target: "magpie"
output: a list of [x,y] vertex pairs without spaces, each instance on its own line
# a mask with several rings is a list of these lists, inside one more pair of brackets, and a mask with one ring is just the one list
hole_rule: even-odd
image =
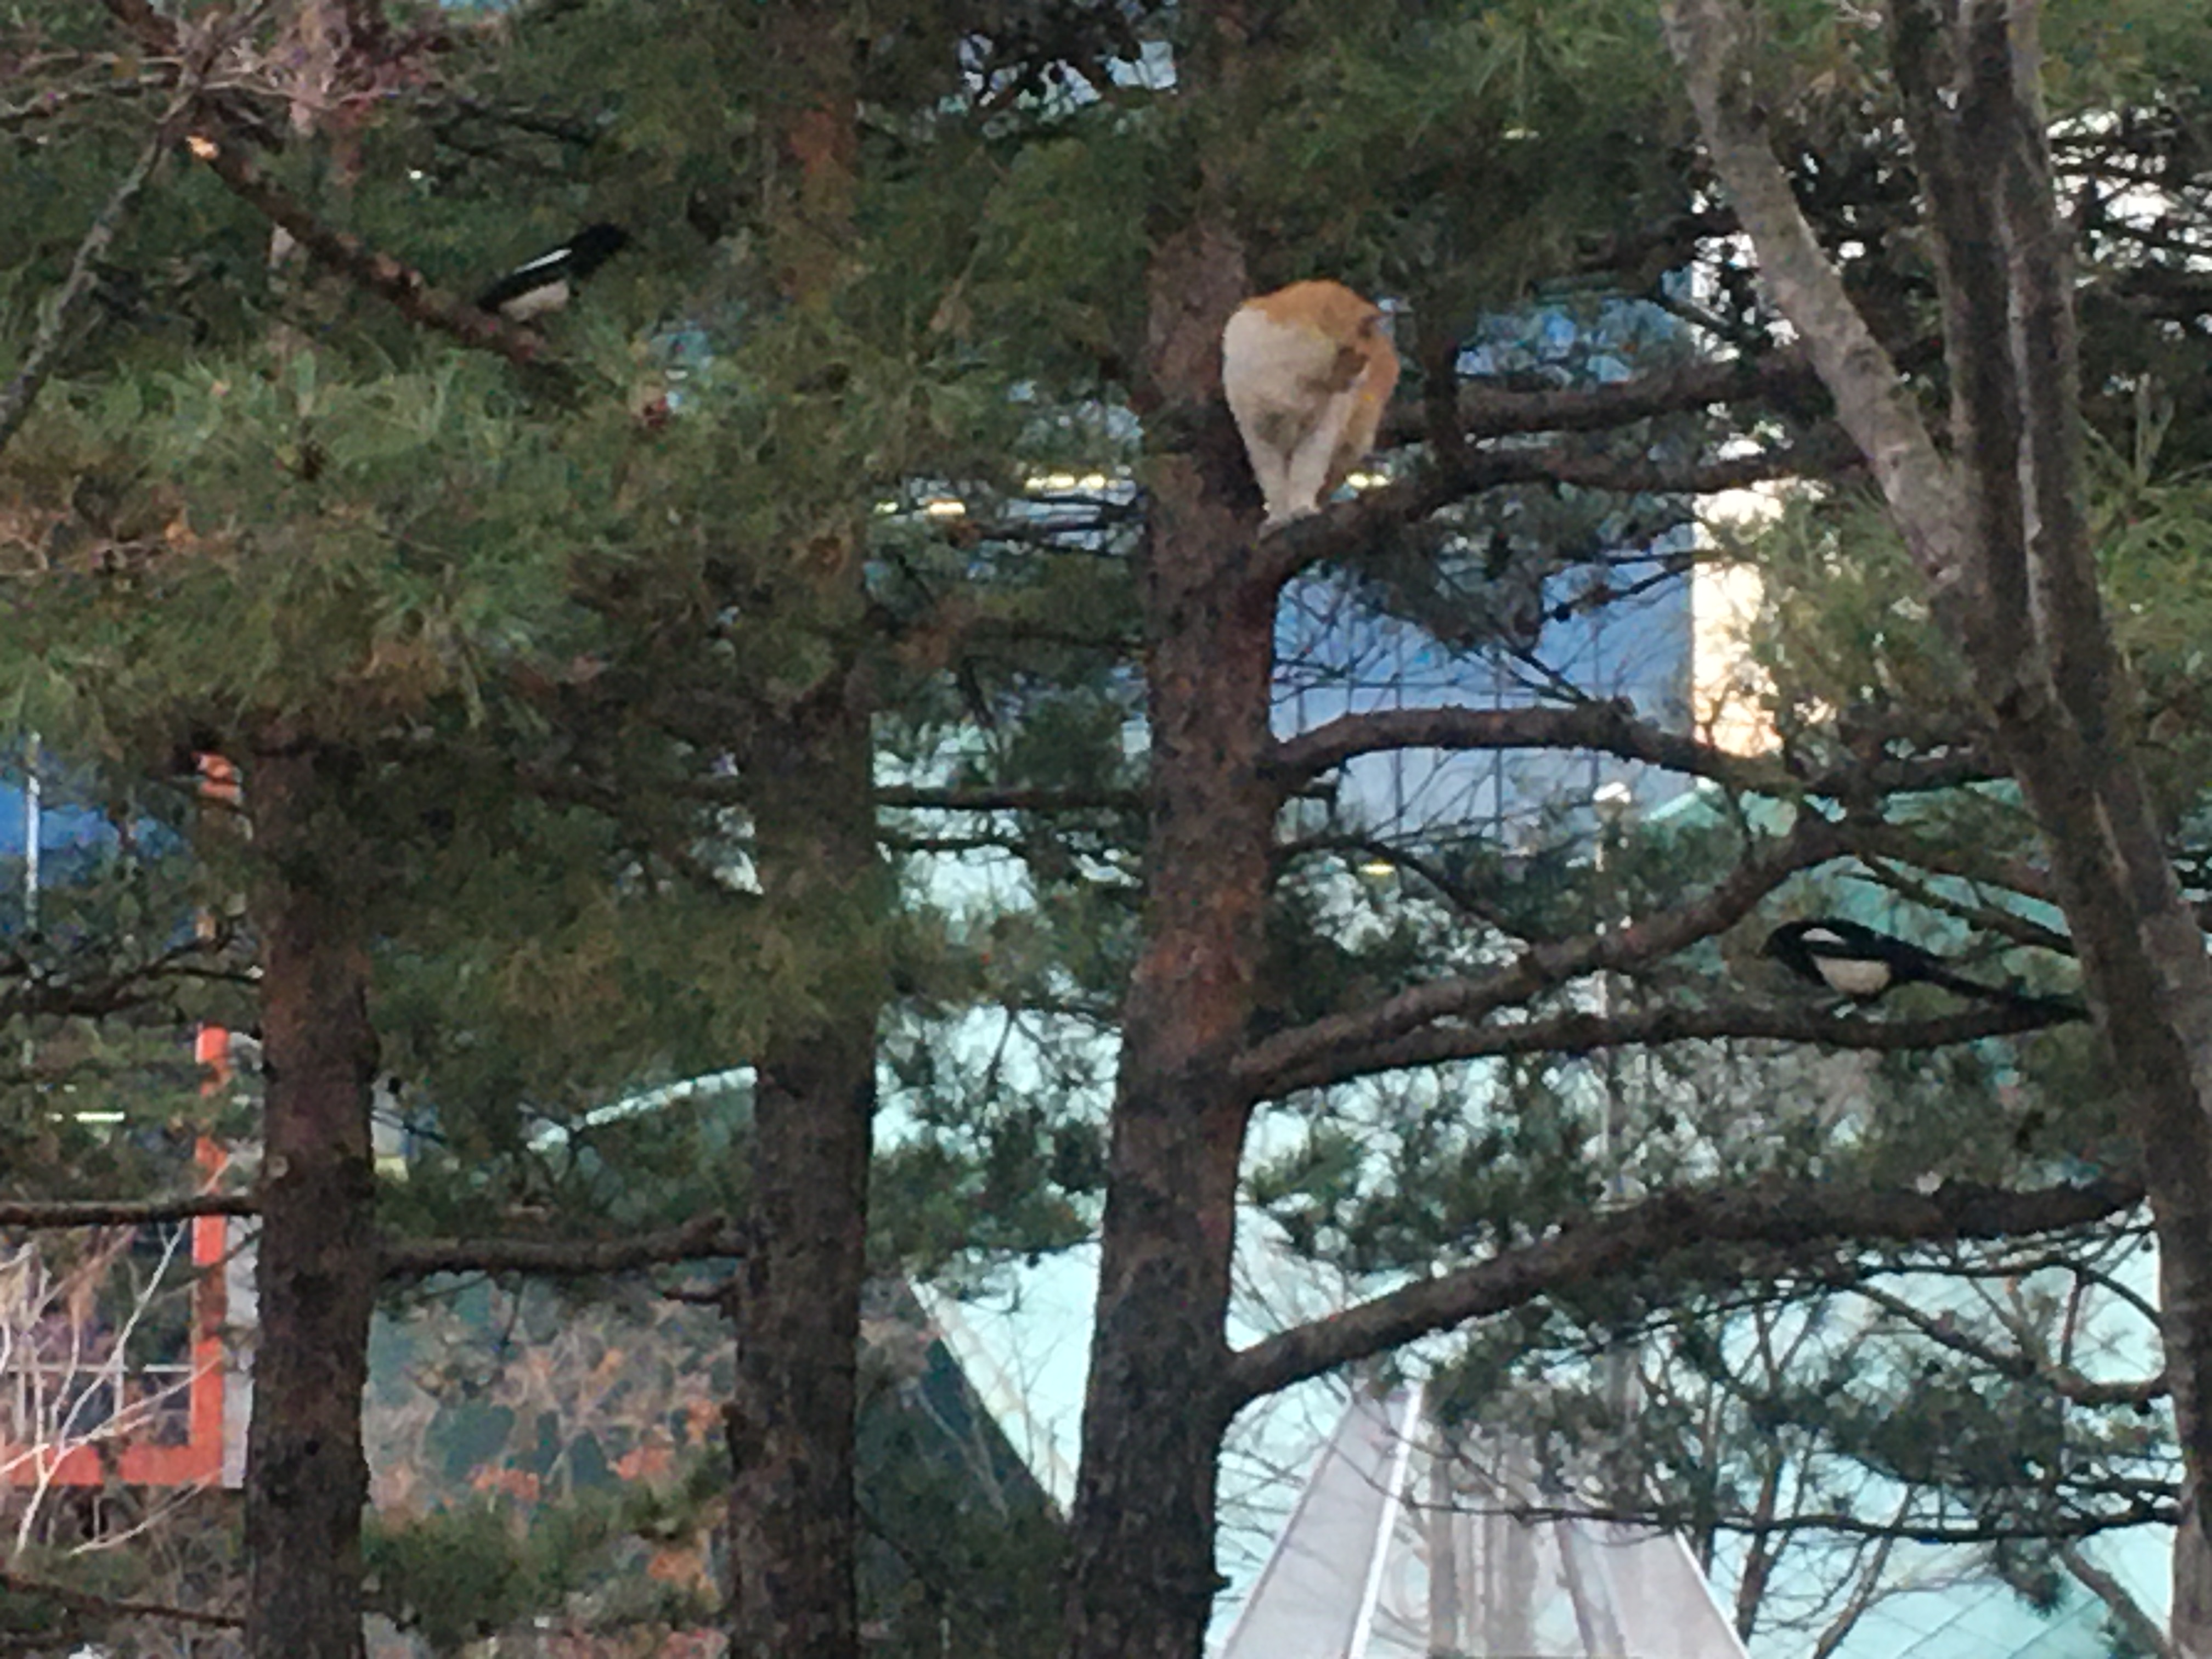
[[1805,981],[1861,1002],[1870,1002],[1900,983],[1931,984],[1961,995],[2052,1015],[2077,1014],[2080,1009],[2068,1001],[2030,995],[2008,988],[1982,983],[1952,972],[1938,957],[1923,948],[1861,924],[1840,918],[1821,917],[1784,923],[1771,931],[1762,951]]
[[511,322],[525,323],[567,306],[575,286],[629,245],[631,238],[621,226],[602,221],[586,227],[568,242],[514,269],[478,295],[474,302],[478,309],[495,312]]

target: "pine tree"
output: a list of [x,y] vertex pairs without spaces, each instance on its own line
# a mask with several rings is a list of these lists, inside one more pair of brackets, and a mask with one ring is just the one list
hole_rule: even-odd
[[[440,1105],[459,1155],[520,1171],[520,1100],[573,1120],[622,1080],[744,1059],[759,1069],[761,1133],[742,1172],[630,1200],[648,1218],[744,1189],[747,1250],[727,1285],[744,1367],[732,1425],[745,1590],[731,1618],[740,1646],[851,1651],[853,1355],[876,1060],[886,1059],[924,1120],[874,1188],[878,1237],[945,1257],[1079,1231],[1102,1185],[1104,1260],[1067,1607],[1072,1653],[1194,1654],[1214,1595],[1219,1447],[1239,1410],[1297,1381],[1547,1294],[1587,1296],[1670,1251],[2023,1233],[2124,1212],[2130,1176],[2015,1189],[1980,1168],[1932,1194],[1907,1180],[1924,1141],[1824,1183],[1835,1125],[1775,1118],[1810,1149],[1749,1183],[1684,1158],[1642,1201],[1601,1206],[1587,1116],[1554,1076],[1593,1049],[1753,1039],[1914,1051],[2021,1033],[2048,1016],[1918,1002],[1866,1014],[1793,1004],[1746,974],[1792,877],[1824,864],[1994,875],[2033,895],[2019,819],[1983,789],[1931,830],[1880,810],[2002,774],[1942,651],[1887,611],[1872,555],[1838,555],[1852,477],[1815,375],[1775,337],[1703,173],[1655,23],[1640,8],[1006,7],[640,12],[615,3],[392,25],[368,9],[303,9],[245,43],[155,41],[161,17],[113,0],[114,26],[40,18],[48,100],[11,111],[8,188],[32,202],[12,302],[60,293],[39,393],[9,444],[18,720],[143,791],[210,746],[245,766],[252,843],[201,839],[266,950],[289,939],[319,976],[274,987],[270,1146],[319,1211],[295,1254],[343,1242],[322,1360],[343,1364],[366,1304],[365,1006]],[[1691,498],[1777,477],[1818,479],[1801,604],[1863,626],[1780,629],[1779,754],[1731,755],[1628,684],[1595,625],[1682,579]],[[1398,301],[1407,386],[1388,428],[1389,485],[1264,538],[1240,441],[1218,393],[1218,331],[1247,294],[1319,273]],[[1419,1135],[1355,1243],[1400,1273],[1455,1225],[1452,1270],[1234,1352],[1224,1317],[1255,1114],[1418,1077],[1438,1125]],[[1825,14],[1790,40],[1825,70],[1784,112],[1797,187],[1904,362],[1926,363],[1931,312],[1903,153],[1863,129],[1880,76]],[[415,278],[459,290],[602,216],[635,240],[541,336],[501,326]],[[322,1430],[318,1527],[255,1534],[265,1565],[313,1548],[328,1566],[282,1651],[350,1651],[346,1498],[359,1474],[337,1414]],[[1703,780],[1722,802],[1686,847],[1595,848],[1589,756]],[[1437,702],[1369,696],[1359,662],[1293,657],[1288,612],[1342,614],[1444,669]],[[2133,231],[2100,221],[2115,265],[2097,395],[2183,353],[2129,307],[2166,293]],[[2118,155],[2197,176],[2147,63],[2127,83],[2080,86]],[[1017,899],[946,916],[903,900],[893,877],[1012,885]],[[1436,757],[1427,812],[1383,813],[1378,768],[1409,750]],[[1373,1130],[1317,1137],[1307,1186],[1361,1179]],[[123,228],[68,283],[72,250],[106,202]],[[2197,670],[2145,639],[2172,705],[2187,708]],[[120,39],[159,110],[114,93]],[[1337,699],[1296,728],[1287,681]],[[272,220],[309,255],[264,269]],[[988,1060],[957,1015],[1000,1009]],[[519,949],[486,934],[507,906],[529,919]],[[2162,780],[2181,805],[2202,787],[2185,757]],[[2165,18],[2184,70],[2203,30]],[[1469,708],[1470,678],[1528,690]]]

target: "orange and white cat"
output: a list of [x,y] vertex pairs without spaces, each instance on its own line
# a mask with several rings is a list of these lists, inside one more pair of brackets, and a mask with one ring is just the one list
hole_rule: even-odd
[[1401,369],[1380,307],[1335,281],[1309,279],[1248,301],[1232,315],[1223,332],[1224,388],[1265,501],[1267,528],[1314,512],[1370,451]]

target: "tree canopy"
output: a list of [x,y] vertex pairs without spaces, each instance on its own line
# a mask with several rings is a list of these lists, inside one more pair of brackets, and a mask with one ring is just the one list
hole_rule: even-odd
[[[1060,1639],[1072,1655],[1194,1654],[1215,1597],[1220,1449],[1240,1412],[1300,1381],[1416,1351],[1453,1410],[1605,1464],[1589,1500],[1683,1524],[1734,1582],[1747,1633],[1789,1539],[1844,1539],[1831,1635],[1886,1582],[1857,1531],[1955,1540],[2038,1596],[2067,1573],[2141,1634],[2085,1539],[2179,1518],[2200,1450],[2194,1059],[2212,1011],[2191,977],[2207,820],[2204,523],[2211,27],[2192,4],[1674,5],[1009,4],[419,8],[325,0],[237,11],[24,5],[0,34],[0,197],[17,232],[0,255],[0,672],[11,734],[112,829],[14,933],[4,1005],[20,1037],[0,1219],[32,1225],[185,1185],[154,1146],[54,1103],[95,1089],[140,1125],[261,1142],[263,1332],[246,1528],[255,1655],[357,1652],[362,1554],[360,1412],[371,1303],[437,1270],[654,1273],[726,1316],[732,1638],[744,1651],[854,1652],[862,1279],[912,1270],[986,1284],[1000,1263],[1095,1237],[1103,1265]],[[1217,360],[1221,324],[1245,295],[1318,274],[1391,301],[1405,375],[1378,456],[1340,503],[1266,536]],[[1871,1008],[1822,1000],[1759,955],[1777,922],[1830,913],[1884,924],[2015,1000],[1912,987]],[[1345,1275],[1346,1308],[1235,1345],[1227,1322],[1241,1233]],[[1735,742],[1693,682],[1704,574],[1749,565],[1761,580],[1734,694],[1764,736]],[[596,221],[631,241],[535,325],[483,314],[460,297]],[[2091,1364],[2085,1322],[2141,1319],[2146,1188],[2166,1279],[2163,1367]],[[177,1035],[194,1020],[260,1031],[265,1091],[203,1097]],[[750,1115],[606,1112],[658,1085],[742,1072]],[[387,1076],[419,1150],[405,1183],[373,1182],[368,1114]],[[1595,1362],[1628,1344],[1644,1380],[1632,1415]],[[554,1549],[509,1578],[551,1595]]]

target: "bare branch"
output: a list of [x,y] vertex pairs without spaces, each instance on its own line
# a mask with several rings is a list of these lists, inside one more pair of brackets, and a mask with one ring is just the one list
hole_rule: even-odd
[[447,86],[428,88],[419,98],[423,108],[433,116],[469,118],[549,137],[583,149],[603,141],[605,131],[587,119],[537,110],[526,105],[496,103],[471,96]]
[[1356,856],[1361,862],[1381,861],[1401,873],[1410,873],[1426,884],[1444,904],[1508,939],[1526,942],[1533,936],[1525,926],[1474,890],[1474,884],[1458,878],[1421,854],[1378,836],[1318,836],[1286,842],[1279,849],[1285,857],[1316,854]]
[[[76,105],[96,100],[135,98],[140,92],[166,83],[148,76],[118,84],[113,77],[117,67],[111,59],[107,84],[45,88],[21,104],[0,105],[0,131],[14,130],[59,117]],[[17,75],[24,84],[34,83],[42,65],[18,64]]]
[[2133,1207],[2143,1199],[2140,1183],[2109,1181],[2022,1190],[1948,1182],[1929,1194],[1905,1189],[1848,1188],[1832,1183],[1776,1181],[1753,1185],[1665,1193],[1470,1267],[1419,1282],[1255,1344],[1233,1357],[1220,1406],[1224,1417],[1260,1397],[1359,1359],[1559,1291],[1652,1265],[1675,1252],[1705,1252],[1699,1267],[1710,1268],[1711,1247],[1726,1243],[1821,1249],[1841,1238],[1923,1241],[2005,1237],[2082,1226]]

